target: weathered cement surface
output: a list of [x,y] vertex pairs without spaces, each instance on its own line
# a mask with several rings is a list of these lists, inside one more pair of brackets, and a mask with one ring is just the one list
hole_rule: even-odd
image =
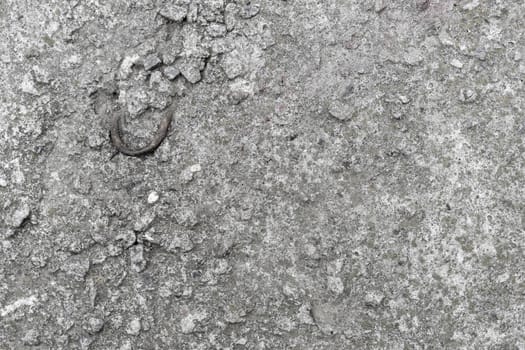
[[[525,349],[525,200],[524,147],[525,8],[519,0],[327,0],[3,0],[0,7],[0,349]],[[126,109],[125,141],[138,148],[149,142],[166,109],[172,107],[176,110],[168,137],[154,154],[139,159],[115,154],[108,133],[114,109]]]

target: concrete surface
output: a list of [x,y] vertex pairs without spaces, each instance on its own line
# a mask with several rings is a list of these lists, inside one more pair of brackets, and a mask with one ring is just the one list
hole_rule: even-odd
[[[524,146],[525,8],[519,0],[81,0],[2,0],[0,8],[0,350],[9,349],[449,349],[525,349],[525,200]],[[168,107],[176,109],[171,131],[159,149],[142,159],[116,154],[107,133],[116,108],[127,110],[124,138],[135,147],[147,144]]]

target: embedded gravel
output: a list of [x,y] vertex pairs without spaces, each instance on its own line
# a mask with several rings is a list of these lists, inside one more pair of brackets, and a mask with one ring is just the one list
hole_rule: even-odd
[[[174,349],[525,349],[525,121],[524,117],[525,37],[525,9],[519,0],[475,0],[5,0],[0,2],[0,319],[0,349],[108,349],[125,350]],[[174,111],[169,133],[155,153],[133,158],[116,152],[108,135],[115,109],[125,111],[123,138],[130,147],[139,148],[149,144],[166,111]]]

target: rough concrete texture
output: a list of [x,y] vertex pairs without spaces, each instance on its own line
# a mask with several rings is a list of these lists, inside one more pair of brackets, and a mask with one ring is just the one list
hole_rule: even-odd
[[[3,0],[0,9],[0,349],[257,349],[525,349],[525,198],[524,147],[525,9],[521,0],[29,0]],[[168,108],[176,110],[168,137],[153,154],[138,158],[116,154],[107,132],[116,109],[126,110],[124,139],[136,148],[148,143]]]

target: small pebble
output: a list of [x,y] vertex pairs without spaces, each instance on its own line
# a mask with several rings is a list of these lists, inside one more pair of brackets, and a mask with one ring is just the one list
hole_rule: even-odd
[[189,316],[184,318],[180,321],[181,331],[184,334],[188,334],[193,332],[196,326],[194,321],[192,317]]
[[463,9],[466,10],[472,10],[479,6],[480,4],[479,0],[473,0],[463,5]]
[[376,13],[380,13],[381,12],[385,9],[386,9],[387,5],[385,0],[376,0],[374,6],[374,10]]
[[26,220],[30,215],[31,211],[28,205],[24,203],[19,207],[16,209],[12,215],[10,222],[12,227],[16,228],[21,227]]
[[399,95],[398,97],[402,104],[407,104],[411,101],[410,100],[407,96],[401,95]]
[[404,118],[403,114],[398,112],[394,112],[391,117],[391,118],[395,120],[400,120]]
[[95,149],[99,149],[106,140],[106,139],[102,133],[93,132],[95,133],[90,133],[88,136],[88,143],[89,147]]
[[36,88],[32,77],[31,73],[26,73],[23,77],[22,81],[20,85],[22,91],[29,94],[34,95],[38,95],[40,94]]
[[329,106],[328,113],[333,117],[341,121],[348,121],[354,116],[355,112],[354,108],[350,105],[343,103],[339,101],[332,101],[331,105]]
[[139,334],[141,329],[141,323],[140,318],[136,317],[137,318],[133,318],[129,323],[126,328],[126,333],[130,335],[134,335],[135,336]]
[[196,327],[196,322],[194,321],[203,321],[206,317],[207,319],[207,315],[205,311],[197,311],[197,312],[190,314],[189,314],[180,321],[181,330],[183,334],[189,334],[194,332]]
[[181,97],[185,95],[188,88],[186,87],[184,79],[176,79],[175,81],[174,79],[173,88],[174,92],[177,96]]
[[7,229],[4,233],[4,238],[9,238],[13,236],[14,236],[15,232],[15,230],[11,229]]
[[130,261],[132,269],[136,272],[141,272],[145,270],[147,264],[145,259],[144,256],[144,249],[142,244],[138,244],[129,248],[130,254]]
[[315,323],[311,313],[311,306],[307,304],[302,304],[297,314],[297,318],[299,322],[303,324],[314,325]]
[[163,72],[167,79],[172,80],[174,80],[180,74],[180,70],[173,66],[169,66],[164,68]]
[[183,170],[180,176],[180,178],[183,183],[187,183],[193,180],[194,176],[194,173],[199,172],[202,170],[201,165],[199,164],[195,164]]
[[200,64],[198,61],[189,59],[184,59],[176,63],[176,64],[181,73],[190,83],[194,84],[201,80]]
[[457,59],[453,59],[450,63],[452,66],[460,69],[463,67],[463,63]]
[[144,61],[144,67],[146,71],[152,70],[156,68],[162,63],[158,56],[156,54],[152,54],[152,55],[147,56]]
[[459,100],[465,103],[470,103],[476,100],[477,96],[477,94],[474,90],[470,89],[461,89],[460,92]]
[[200,164],[195,164],[191,166],[190,165],[189,170],[194,173],[196,172],[200,172],[202,169]]
[[248,339],[246,337],[243,337],[238,339],[235,341],[236,346],[237,345],[244,346],[248,343]]
[[438,37],[442,45],[447,46],[454,46],[454,42],[450,35],[443,29],[438,35]]
[[236,16],[239,11],[238,6],[234,3],[228,3],[225,8],[224,16],[224,20],[226,25],[227,31],[230,31],[234,29],[236,24]]
[[153,191],[149,193],[147,200],[148,204],[152,204],[156,203],[159,199],[160,196],[159,196],[158,192],[154,191]]
[[4,177],[0,177],[0,187],[6,187],[8,183],[6,179]]
[[229,86],[230,90],[228,96],[228,100],[230,104],[235,105],[240,103],[245,100],[253,94],[253,87],[251,83],[245,80],[237,80]]
[[155,71],[151,73],[149,83],[150,83],[150,87],[153,86],[161,84],[163,79],[162,74],[160,71]]
[[240,90],[232,90],[228,95],[228,100],[231,105],[237,105],[248,98],[250,95],[246,91]]
[[161,16],[172,21],[177,22],[181,22],[186,18],[188,11],[187,7],[183,6],[173,5],[175,4],[170,4],[166,6],[159,12]]
[[142,232],[146,231],[150,227],[156,216],[153,212],[146,212],[138,218],[135,222],[133,226],[133,230],[137,232]]
[[136,243],[137,239],[135,232],[131,230],[126,230],[126,231],[120,234],[115,237],[115,241],[117,241],[121,243],[122,247],[126,249],[130,247],[134,244]]
[[221,66],[227,77],[231,80],[236,78],[244,73],[244,66],[237,51],[232,51],[224,56],[224,58],[221,63]]
[[372,292],[368,292],[365,296],[364,302],[366,306],[373,307],[378,307],[384,299],[385,297],[383,293],[379,291],[370,291]]
[[99,333],[102,329],[104,325],[104,320],[94,317],[90,317],[87,322],[86,328],[87,328],[88,333],[93,334]]
[[139,56],[137,55],[133,55],[135,56],[128,56],[124,58],[122,62],[119,70],[119,74],[121,78],[128,78],[132,72],[132,68],[135,63],[139,60]]

